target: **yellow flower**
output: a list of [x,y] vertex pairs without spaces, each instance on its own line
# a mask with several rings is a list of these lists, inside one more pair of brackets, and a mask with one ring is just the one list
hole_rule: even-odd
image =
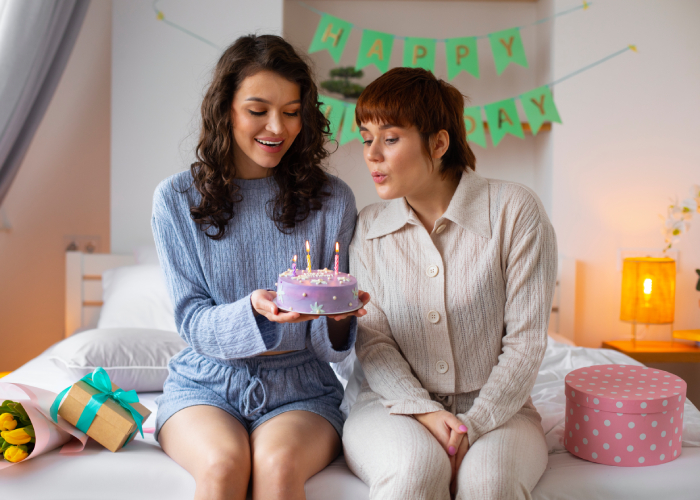
[[7,448],[4,454],[5,459],[11,462],[18,462],[24,460],[28,455],[27,451],[18,446],[12,446]]
[[17,422],[14,418],[12,414],[8,413],[2,413],[0,416],[0,431],[7,430],[13,430],[17,427]]
[[0,432],[0,435],[4,440],[13,445],[20,445],[28,443],[33,437],[25,432],[24,428]]

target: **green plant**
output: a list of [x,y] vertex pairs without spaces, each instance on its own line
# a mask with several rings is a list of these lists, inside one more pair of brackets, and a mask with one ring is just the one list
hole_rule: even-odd
[[365,87],[350,81],[350,79],[358,79],[364,76],[363,70],[356,70],[353,66],[343,67],[335,68],[330,71],[331,80],[324,81],[320,84],[322,88],[334,93],[342,94],[346,98],[357,98],[361,94]]

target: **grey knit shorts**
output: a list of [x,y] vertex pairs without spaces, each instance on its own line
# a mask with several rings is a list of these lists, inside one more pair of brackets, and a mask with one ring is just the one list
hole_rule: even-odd
[[205,405],[220,408],[233,416],[251,433],[264,422],[287,411],[304,410],[318,414],[330,422],[341,438],[344,418],[339,408],[343,397],[343,388],[328,363],[318,360],[308,349],[287,354],[232,360],[215,360],[196,353],[188,347],[170,360],[169,375],[164,385],[164,393],[157,399],[156,440],[163,424],[175,413],[190,406]]

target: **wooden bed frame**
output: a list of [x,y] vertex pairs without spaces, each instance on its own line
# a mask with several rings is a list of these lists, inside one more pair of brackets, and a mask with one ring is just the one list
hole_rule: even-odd
[[[75,331],[96,328],[102,304],[102,273],[109,269],[121,266],[132,265],[136,263],[134,256],[130,255],[66,252],[66,282],[65,337],[70,337]],[[576,260],[560,255],[557,281],[550,320],[550,330],[554,331],[574,342],[576,275]]]

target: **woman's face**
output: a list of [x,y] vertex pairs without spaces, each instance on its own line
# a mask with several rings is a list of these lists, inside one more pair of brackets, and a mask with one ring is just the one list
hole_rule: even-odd
[[[433,182],[439,168],[434,168],[423,146],[421,137],[415,126],[407,128],[387,124],[361,123],[360,132],[364,140],[364,157],[373,179],[378,195],[385,200],[406,197],[410,198],[414,195],[423,191],[425,187]],[[438,159],[435,167],[439,165]]]
[[273,72],[261,71],[244,79],[234,97],[231,114],[233,128],[235,160],[238,175],[243,178],[256,178],[270,175],[269,169],[276,167],[301,130],[302,124],[300,113],[301,99],[299,85]]

